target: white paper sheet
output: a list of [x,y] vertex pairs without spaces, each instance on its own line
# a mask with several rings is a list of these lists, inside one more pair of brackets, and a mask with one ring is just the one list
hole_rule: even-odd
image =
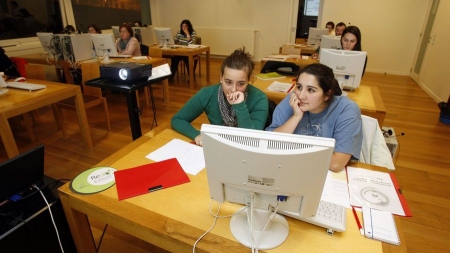
[[322,194],[321,200],[323,200],[340,205],[344,206],[347,208],[351,208],[349,198],[349,193],[347,185],[347,180],[345,170],[336,173],[331,171],[328,171],[327,177]]
[[177,158],[177,159],[185,172],[192,175],[195,175],[201,171],[205,167],[205,163],[203,151],[202,147],[183,141],[179,139],[174,139],[168,143],[160,148],[149,154],[145,157],[157,162],[159,161],[166,160],[172,158]]

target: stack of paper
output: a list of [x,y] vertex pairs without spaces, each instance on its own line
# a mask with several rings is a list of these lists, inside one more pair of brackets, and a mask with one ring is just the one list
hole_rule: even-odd
[[280,92],[284,92],[288,93],[291,91],[294,86],[294,84],[290,83],[286,83],[275,81],[274,81],[270,86],[266,88],[266,90],[271,91]]

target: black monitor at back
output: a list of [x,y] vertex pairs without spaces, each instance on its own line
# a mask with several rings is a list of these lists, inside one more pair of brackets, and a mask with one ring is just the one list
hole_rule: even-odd
[[5,200],[27,188],[43,180],[44,172],[44,146],[41,145],[0,164],[0,202]]

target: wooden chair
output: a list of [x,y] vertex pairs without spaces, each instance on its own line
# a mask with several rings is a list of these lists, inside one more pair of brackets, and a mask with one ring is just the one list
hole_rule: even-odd
[[[193,56],[194,63],[194,67],[196,62],[198,63],[199,76],[201,76],[201,54]],[[185,73],[185,71],[187,68],[184,62],[185,61],[180,61],[181,69],[182,73]],[[201,38],[202,37],[198,36],[196,38],[196,43],[197,45],[201,45]]]
[[[83,93],[83,98],[85,109],[88,109],[98,105],[102,104],[104,108],[107,127],[108,131],[111,130],[109,113],[106,98],[102,97],[102,92],[100,88],[85,86],[85,81],[100,77],[99,62],[93,62],[91,63],[85,63],[81,64],[82,76],[82,80],[81,84]],[[64,126],[62,110],[60,109],[76,110],[75,103],[74,99],[67,99],[57,103],[55,107],[57,115],[57,122],[58,126],[63,130],[63,134],[67,136],[67,132]]]

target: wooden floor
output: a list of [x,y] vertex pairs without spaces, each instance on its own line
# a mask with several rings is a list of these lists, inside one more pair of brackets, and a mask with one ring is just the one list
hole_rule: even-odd
[[[387,110],[387,114],[384,125],[394,127],[396,134],[405,133],[405,135],[396,137],[400,145],[398,156],[395,160],[397,177],[413,214],[412,218],[402,218],[402,225],[405,235],[408,252],[450,252],[450,161],[450,126],[439,122],[439,110],[436,103],[409,77],[366,73],[363,79],[364,84],[378,86]],[[94,145],[93,150],[86,150],[81,140],[74,112],[66,111],[64,113],[69,135],[64,136],[58,131],[50,108],[41,108],[40,123],[33,129],[39,141],[30,143],[24,130],[14,133],[21,153],[39,144],[45,144],[45,174],[56,179],[72,179],[79,173],[95,165],[108,156],[132,141],[128,119],[125,98],[122,94],[107,94],[112,130],[107,132],[102,107],[89,109],[87,113]],[[201,78],[196,73],[196,90],[189,90],[182,73],[171,85],[170,91],[171,103],[163,104],[162,89],[159,85],[154,87],[158,124],[169,126],[172,115],[199,89],[207,84],[204,64]],[[108,227],[106,235],[101,246],[100,252],[152,252],[158,251],[147,244],[112,228]],[[153,115],[151,107],[145,106],[145,100],[141,91],[140,101],[145,110],[141,118],[141,125],[144,133],[150,130]],[[211,59],[211,83],[218,83],[221,60]],[[93,231],[97,242],[104,225],[92,220]],[[0,161],[6,160],[6,151],[0,143]]]

